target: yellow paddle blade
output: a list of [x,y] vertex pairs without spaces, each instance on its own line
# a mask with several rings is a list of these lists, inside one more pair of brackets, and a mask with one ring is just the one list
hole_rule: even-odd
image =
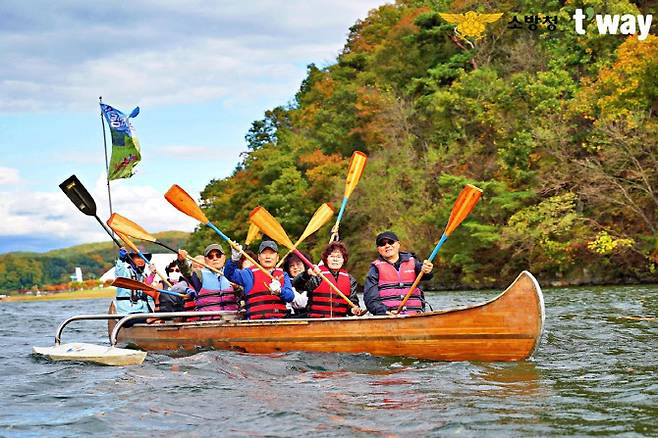
[[350,162],[346,182],[344,197],[349,197],[357,185],[361,176],[363,172],[367,161],[367,157],[364,153],[359,151],[355,151],[352,156]]
[[153,242],[155,242],[157,239],[136,223],[117,213],[113,213],[106,223],[114,230],[128,236],[138,239]]
[[254,240],[258,239],[260,235],[262,235],[261,231],[260,230],[256,225],[252,223],[249,228],[245,242],[245,245],[250,245]]
[[257,206],[249,215],[251,223],[255,224],[261,231],[283,245],[290,249],[294,246],[292,242],[280,224],[266,209],[261,206]]
[[447,237],[451,234],[471,212],[479,200],[482,194],[482,190],[470,184],[467,184],[459,195],[454,205],[444,233]]
[[123,277],[116,277],[110,285],[117,287],[134,290],[153,291],[157,293],[158,289],[145,283],[136,280]]
[[296,244],[298,245],[309,236],[314,233],[318,230],[330,220],[333,215],[335,211],[333,207],[330,203],[324,203],[318,208],[310,220],[307,226]]
[[192,197],[179,186],[175,184],[163,195],[167,201],[177,209],[187,215],[196,219],[203,224],[207,224],[209,221]]

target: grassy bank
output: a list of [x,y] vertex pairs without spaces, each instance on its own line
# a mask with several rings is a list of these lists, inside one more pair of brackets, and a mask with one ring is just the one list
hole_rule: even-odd
[[62,300],[89,299],[112,298],[115,296],[115,288],[104,288],[102,289],[86,290],[67,292],[58,293],[47,295],[36,296],[32,295],[9,296],[1,300],[0,302],[29,301],[39,301]]

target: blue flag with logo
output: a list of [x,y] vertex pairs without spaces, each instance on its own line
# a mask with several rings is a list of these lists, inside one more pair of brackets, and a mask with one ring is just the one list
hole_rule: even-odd
[[129,119],[136,117],[139,113],[139,107],[136,107],[128,117],[120,111],[104,103],[100,103],[102,113],[109,126],[112,140],[112,149],[111,158],[109,166],[108,179],[111,180],[131,177],[134,172],[134,167],[138,164],[141,159],[140,145]]

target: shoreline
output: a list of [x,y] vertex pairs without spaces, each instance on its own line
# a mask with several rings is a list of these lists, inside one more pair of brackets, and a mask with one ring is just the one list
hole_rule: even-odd
[[0,303],[9,302],[22,302],[64,300],[91,299],[114,298],[115,294],[115,288],[104,288],[102,289],[86,290],[67,292],[36,296],[34,295],[10,295],[4,298],[0,299]]

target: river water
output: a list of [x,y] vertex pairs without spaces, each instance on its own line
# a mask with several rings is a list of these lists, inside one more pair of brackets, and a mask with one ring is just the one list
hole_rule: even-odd
[[[344,354],[290,353],[267,355],[253,355],[213,350],[180,358],[150,352],[143,366],[111,367],[79,363],[51,362],[31,356],[31,346],[50,346],[58,323],[70,315],[82,313],[105,313],[108,300],[91,300],[0,303],[0,364],[0,436],[38,437],[83,436],[175,436],[190,437],[221,436],[479,436],[550,436],[579,435],[658,436],[658,320],[645,321],[623,318],[632,315],[656,316],[658,312],[658,286],[545,289],[546,325],[541,345],[532,360],[516,363],[434,362]],[[76,322],[65,330],[62,342],[108,343],[105,322]],[[428,294],[435,309],[482,301],[495,296],[497,292],[463,291]]]

